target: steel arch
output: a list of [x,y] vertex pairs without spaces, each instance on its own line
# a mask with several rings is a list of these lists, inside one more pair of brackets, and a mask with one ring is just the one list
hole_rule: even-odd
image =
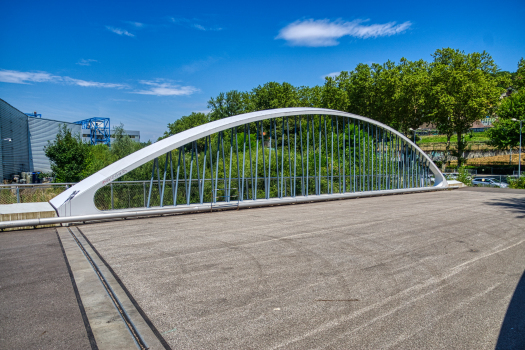
[[[78,183],[49,201],[59,216],[71,216],[101,214],[108,213],[95,208],[94,197],[97,190],[132,170],[167,153],[204,137],[239,126],[268,119],[284,117],[311,115],[345,117],[364,122],[370,125],[374,125],[395,135],[416,150],[418,155],[428,163],[428,167],[435,177],[434,188],[443,188],[448,186],[446,180],[434,163],[421,149],[405,136],[392,128],[369,118],[349,113],[334,110],[319,108],[285,108],[259,111],[238,115],[208,123],[185,131],[159,141],[132,154],[108,166]],[[406,190],[398,190],[398,192],[408,192]],[[397,190],[388,190],[388,194]],[[379,194],[385,190],[377,190]]]

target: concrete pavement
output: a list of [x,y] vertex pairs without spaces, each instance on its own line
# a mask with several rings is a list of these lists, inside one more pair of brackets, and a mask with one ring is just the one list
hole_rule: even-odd
[[[81,226],[80,228],[105,260],[109,263],[149,318],[173,349],[494,349],[497,344],[512,343],[516,350],[525,346],[523,332],[512,333],[511,326],[521,327],[515,309],[519,303],[524,283],[519,283],[525,269],[525,191],[453,191],[381,197],[235,211],[132,220]],[[504,322],[510,325],[500,338]]]
[[55,229],[47,229],[16,231],[0,233],[0,349],[91,349],[83,319]]
[[[115,289],[121,300],[128,298],[143,318],[166,348],[183,349],[524,349],[525,343],[525,191],[483,188],[380,197],[187,215],[116,221],[78,226],[88,240],[84,246],[113,286],[122,286],[122,291]],[[42,229],[0,233],[0,349],[90,349],[89,320],[76,297],[93,293],[96,280],[84,287],[82,274],[70,273],[80,279],[73,283],[55,229]],[[66,252],[71,263],[82,263],[82,254],[70,255],[76,248],[72,244]],[[76,295],[74,285],[81,289]]]

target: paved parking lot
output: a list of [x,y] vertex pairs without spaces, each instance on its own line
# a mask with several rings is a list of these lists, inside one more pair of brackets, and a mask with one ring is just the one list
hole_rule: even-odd
[[120,221],[80,226],[81,230],[116,273],[172,349],[472,349],[524,349],[525,281],[525,191],[473,190],[440,192],[381,197],[245,210]]

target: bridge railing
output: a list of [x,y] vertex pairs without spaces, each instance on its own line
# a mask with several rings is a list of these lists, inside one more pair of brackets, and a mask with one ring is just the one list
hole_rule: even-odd
[[[160,193],[157,188],[162,185],[162,181],[154,180],[152,184],[149,179],[142,181],[115,181],[101,188],[94,197],[96,207],[100,210],[122,209],[147,207],[148,195],[151,184],[152,186],[151,206],[160,206]],[[46,183],[44,184],[16,184],[0,185],[0,205],[19,203],[44,202],[48,201],[77,183]],[[217,189],[216,194],[218,201],[233,201],[252,200],[256,198],[264,198],[265,179],[247,177],[240,179],[234,177],[230,179],[217,178],[223,184],[230,180],[235,186],[230,188],[230,193],[224,188]],[[204,199],[212,199],[211,177],[199,180],[195,179],[190,181],[183,179],[179,181],[180,189],[177,198],[177,204],[188,204],[187,190],[189,186],[190,192],[190,203],[199,203],[199,187],[204,183]],[[354,177],[347,175],[341,178],[335,177],[332,193],[342,193],[344,189],[342,182],[346,181],[346,185],[350,190],[353,183],[395,181],[394,176],[384,175],[358,175]],[[283,181],[282,192],[284,197],[302,195],[300,183],[293,186],[293,178],[288,177]],[[173,201],[171,183],[166,183],[163,205],[174,205]],[[320,176],[322,188],[328,188],[334,178],[330,176]],[[308,180],[311,195],[315,192],[315,184],[317,177],[309,175]],[[270,190],[270,196],[275,198],[277,189],[275,185]],[[277,177],[270,177],[271,183],[277,183]],[[240,191],[237,186],[243,180],[243,187]]]
[[[277,184],[278,177],[272,177],[265,179],[247,177],[243,179],[235,178],[217,178],[223,185],[231,180],[232,187],[219,186],[215,192],[211,185],[212,178],[187,180],[180,180],[178,184],[176,202],[173,201],[173,189],[170,181],[165,184],[162,206],[174,206],[201,203],[199,194],[203,194],[203,203],[210,203],[215,193],[216,202],[232,202],[261,199],[265,198],[265,182],[270,181],[270,199],[278,196]],[[147,181],[116,181],[98,190],[94,198],[97,209],[102,210],[137,208],[146,208],[149,200],[151,207],[160,207],[163,181],[154,180],[153,182]],[[351,191],[354,183],[383,183],[397,181],[397,177],[389,175],[358,175],[354,177],[346,175],[344,180],[348,186],[347,190]],[[285,179],[282,186],[282,197],[293,197],[303,195],[299,182],[294,186],[293,180]],[[309,184],[309,195],[315,195],[315,183],[320,180],[314,176],[309,176],[307,180]],[[321,188],[330,188],[333,179],[329,176],[320,176]],[[331,193],[343,193],[343,183],[336,179]],[[428,179],[421,179],[421,187],[431,186],[433,179],[429,177]],[[242,180],[243,183],[238,187]]]
[[[349,198],[361,194],[414,192],[446,187],[446,181],[428,156],[404,135],[388,126],[367,118],[340,111],[312,108],[284,108],[271,110],[252,112],[210,122],[168,137],[123,158],[87,178],[72,188],[54,198],[51,202],[61,216],[96,214],[101,210],[106,211],[145,207],[149,208],[198,204],[204,207],[234,200],[241,201],[254,200],[260,205],[284,198],[284,202],[324,199],[332,194],[336,198]],[[125,185],[114,183],[118,180],[146,180],[150,181]],[[431,183],[433,174],[436,184]]]
[[275,118],[231,128],[188,143],[156,158],[143,166],[151,168],[151,177],[149,182],[128,182],[110,183],[98,189],[94,197],[95,206],[100,210],[186,205],[303,196],[416,188],[432,186],[429,162],[418,149],[398,135],[375,124],[343,117],[319,115]]
[[75,184],[76,183],[47,183],[43,184],[6,184],[0,185],[0,205],[19,203],[42,202],[46,202],[58,195]]

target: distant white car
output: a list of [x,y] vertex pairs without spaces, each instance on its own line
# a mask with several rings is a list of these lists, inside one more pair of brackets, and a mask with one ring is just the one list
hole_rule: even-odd
[[477,177],[472,180],[472,186],[476,186],[497,187],[504,188],[508,187],[508,184],[500,182],[497,182],[495,179],[491,178],[485,178]]

